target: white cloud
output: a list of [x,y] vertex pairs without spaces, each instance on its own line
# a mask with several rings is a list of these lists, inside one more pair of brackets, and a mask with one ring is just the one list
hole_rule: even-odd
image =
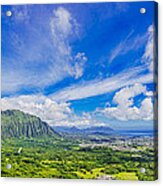
[[83,75],[84,67],[86,60],[87,62],[87,58],[85,54],[86,53],[83,53],[79,52],[79,54],[78,52],[74,58],[74,63],[71,69],[70,67],[69,70],[70,75],[75,77],[75,79],[77,79]]
[[72,49],[70,45],[69,44],[68,36],[73,34],[77,34],[79,26],[77,22],[67,10],[61,7],[57,8],[59,9],[53,11],[54,16],[51,18],[50,23],[51,30],[53,38],[54,46],[56,44],[58,52],[62,55],[60,55],[58,60],[62,59],[64,56],[63,63],[59,64],[61,67],[64,72],[65,70],[65,74],[68,73],[68,74],[76,79],[77,79],[83,75],[84,67],[85,63],[87,60],[87,58],[84,52],[79,52],[75,55],[72,55]]
[[49,96],[54,100],[76,100],[90,97],[100,95],[111,92],[128,85],[132,85],[136,83],[148,83],[153,81],[153,75],[154,74],[150,73],[146,75],[140,75],[138,74],[144,71],[144,67],[137,67],[135,68],[129,69],[116,75],[115,76],[104,79],[99,79],[91,81],[81,83],[77,85],[71,86],[62,90],[51,95]]
[[150,98],[146,98],[142,101],[140,109],[140,113],[141,117],[145,120],[152,120],[153,118],[154,107],[153,106],[152,99]]
[[108,107],[102,110],[98,110],[97,108],[97,112],[103,113],[106,117],[124,121],[133,120],[152,120],[153,118],[153,108],[152,97],[145,97],[141,103],[140,107],[135,106],[134,102],[134,98],[139,95],[141,94],[148,95],[148,90],[147,92],[146,87],[141,84],[134,84],[136,85],[126,87],[121,89],[120,91],[116,92],[115,97],[114,95],[113,101],[116,105],[117,106]]
[[[61,122],[57,124],[61,126],[63,125],[64,126],[75,126],[79,128],[85,128],[95,126],[103,126],[107,124],[103,122],[96,119],[92,114],[93,113],[83,113],[81,114],[83,115],[79,116],[75,114],[73,114],[69,115],[69,118],[68,119],[64,119],[60,121]],[[108,123],[107,126],[109,125]]]
[[143,36],[137,35],[138,36],[133,36],[134,32],[133,30],[132,30],[123,41],[122,41],[112,50],[110,55],[109,58],[109,63],[110,63],[115,59],[120,56],[124,55],[131,51],[135,51],[141,47],[142,47],[142,44],[145,43],[145,42],[147,38],[147,34],[141,35]]
[[148,28],[148,30],[144,35],[140,36],[139,35],[135,37],[130,37],[133,36],[133,31],[130,32],[125,39],[118,44],[113,50],[110,55],[109,60],[110,63],[116,58],[119,56],[127,54],[129,52],[134,50],[135,51],[141,47],[142,47],[142,44],[146,43],[145,50],[145,51],[141,59],[139,60],[143,61],[141,62],[147,65],[149,70],[152,71],[153,71],[153,61],[157,60],[156,59],[156,48],[154,40],[155,36],[155,30],[154,25],[150,25]]
[[132,106],[134,102],[133,98],[138,95],[142,93],[145,93],[146,91],[146,87],[141,84],[136,83],[134,86],[122,88],[119,92],[116,93],[113,99],[113,102],[119,105],[119,106],[128,107]]
[[155,30],[153,25],[151,25],[148,29],[148,39],[144,54],[142,57],[142,62],[146,64],[147,64],[148,67],[150,71],[153,71],[154,60],[156,60],[156,51],[154,50],[156,50],[155,46],[156,48],[154,41],[155,34]]
[[44,121],[51,125],[62,126],[69,126],[84,127],[88,127],[98,125],[103,125],[105,124],[99,121],[98,122],[95,118],[94,119],[90,113],[83,113],[83,114],[79,116],[75,114],[71,108],[69,103],[63,102],[58,103],[45,96],[41,95],[25,95],[27,96],[10,97],[6,97],[1,99],[1,109],[3,110],[12,109],[16,109],[39,117]]
[[[110,57],[110,61],[114,60],[118,55],[122,55],[125,54],[131,50],[135,50],[140,47],[140,43],[145,42],[147,39],[147,43],[144,54],[142,56],[139,60],[143,62],[143,65],[137,66],[139,67],[129,68],[128,70],[120,72],[120,73],[111,77],[104,79],[98,79],[86,82],[82,82],[81,84],[72,86],[64,89],[51,95],[52,99],[57,100],[74,100],[86,98],[94,96],[100,95],[114,91],[117,89],[130,85],[132,85],[136,83],[143,83],[141,84],[150,83],[154,81],[154,79],[153,72],[151,66],[153,66],[153,61],[152,63],[153,57],[153,25],[149,26],[147,34],[142,36],[138,36],[134,38],[134,41],[130,39],[130,38],[133,33],[133,32],[130,33],[125,40],[118,45],[113,51],[111,56]],[[146,74],[142,73],[148,68],[150,68],[150,72]],[[152,92],[148,92],[147,94],[152,94]]]
[[[112,118],[123,121],[134,120],[152,120],[153,116],[153,109],[152,96],[151,91],[147,91],[145,86],[141,84],[136,83],[135,85],[123,88],[114,95],[113,102],[118,106],[112,107],[107,103],[107,107],[103,109],[96,109],[96,111],[91,113],[83,112],[80,116],[75,114],[75,113],[71,108],[69,103],[62,101],[58,102],[53,100],[50,98],[43,95],[23,95],[15,97],[5,97],[1,99],[1,106],[2,110],[13,109],[17,109],[27,113],[35,115],[39,117],[44,121],[45,121],[51,125],[69,126],[86,127],[95,126],[108,125],[108,122],[104,122],[98,119],[96,114],[99,113],[103,115],[103,118]],[[140,94],[144,94],[145,96],[149,95],[141,102],[141,106],[139,108],[134,105],[134,97]]]
[[27,96],[22,96],[7,98],[9,97],[3,98],[1,100],[1,104],[2,110],[13,109],[17,109],[27,113],[35,115],[39,117],[44,121],[46,121],[51,124],[59,122],[64,119],[67,119],[68,117],[72,112],[69,106],[71,106],[67,103],[59,103],[55,102],[48,98],[42,95],[25,95]]
[[69,11],[68,12],[65,8],[59,7],[60,8],[56,9],[53,11],[54,17],[52,17],[50,21],[50,25],[52,30],[52,32],[55,36],[56,32],[57,34],[55,37],[58,37],[58,32],[60,34],[59,37],[63,38],[63,39],[68,37],[69,35],[73,33],[73,31],[74,29],[77,33],[78,25],[76,21],[72,16]]
[[[31,88],[44,89],[45,87],[58,82],[67,77],[72,77],[76,79],[82,76],[84,71],[85,62],[88,60],[84,52],[73,52],[70,42],[72,37],[74,39],[78,39],[78,32],[79,26],[77,22],[71,13],[66,9],[61,7],[54,9],[52,13],[46,13],[47,9],[43,10],[45,14],[41,14],[39,20],[37,16],[32,18],[33,24],[27,22],[25,24],[17,20],[23,19],[28,17],[28,11],[33,15],[35,13],[31,6],[29,6],[20,10],[18,5],[15,9],[15,15],[17,12],[17,17],[13,17],[14,21],[13,22],[15,29],[10,31],[9,39],[5,42],[10,42],[12,50],[13,56],[6,56],[2,53],[2,61],[4,61],[2,68],[2,93],[9,93],[18,91],[23,88]],[[21,23],[24,28],[24,32],[22,31],[20,35],[19,27]],[[25,37],[22,33],[26,34],[29,37]],[[21,18],[17,18],[21,15]]]

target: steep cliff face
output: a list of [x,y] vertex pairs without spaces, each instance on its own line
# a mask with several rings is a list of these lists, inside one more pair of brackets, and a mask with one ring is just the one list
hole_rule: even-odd
[[46,122],[41,121],[41,119],[37,117],[23,112],[18,110],[7,110],[1,112],[1,133],[2,139],[4,138],[17,137],[15,138],[25,137],[29,138],[32,137],[51,136],[59,136],[59,134],[52,129]]

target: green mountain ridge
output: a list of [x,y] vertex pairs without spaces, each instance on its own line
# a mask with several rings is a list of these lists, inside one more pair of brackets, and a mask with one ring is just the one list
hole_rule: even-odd
[[1,111],[1,135],[2,139],[15,137],[16,138],[26,137],[28,138],[32,137],[51,136],[58,137],[59,135],[58,133],[53,130],[53,128],[49,126],[46,122],[43,122],[40,118],[33,115],[28,114],[18,110],[8,110],[4,111]]

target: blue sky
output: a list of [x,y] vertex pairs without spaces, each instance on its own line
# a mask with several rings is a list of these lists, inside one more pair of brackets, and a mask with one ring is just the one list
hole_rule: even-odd
[[[115,128],[121,123],[124,127],[129,128],[144,126],[152,127],[154,99],[152,91],[155,89],[153,82],[153,62],[154,58],[153,53],[153,39],[156,27],[153,17],[155,4],[152,2],[139,2],[135,3],[115,3],[71,4],[41,5],[28,5],[2,6],[2,109],[17,109],[37,115],[52,125],[75,125],[81,127],[96,125],[109,125]],[[139,13],[142,6],[147,10],[145,14]],[[12,17],[5,16],[8,10],[12,11]]]

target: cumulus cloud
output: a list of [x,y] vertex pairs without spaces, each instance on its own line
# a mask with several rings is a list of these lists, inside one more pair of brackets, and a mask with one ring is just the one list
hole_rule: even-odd
[[72,112],[69,106],[71,106],[67,103],[58,103],[53,101],[47,97],[42,95],[22,95],[22,96],[7,98],[9,97],[2,98],[1,103],[2,110],[13,109],[17,109],[27,113],[35,115],[39,117],[43,120],[48,122],[51,124],[55,124],[60,121],[68,118],[68,117]]
[[140,107],[135,106],[134,102],[134,98],[139,95],[141,94],[146,95],[151,95],[146,89],[146,87],[141,84],[137,84],[137,83],[132,86],[128,86],[124,88],[117,92],[113,98],[113,103],[117,105],[115,106],[110,106],[102,110],[97,110],[97,112],[99,112],[103,113],[106,117],[111,118],[112,118],[124,121],[131,120],[152,120],[153,118],[153,109],[152,96],[144,98],[141,103],[140,106]]
[[[64,126],[73,126],[82,127],[99,126],[108,125],[107,121],[111,118],[122,121],[137,120],[153,120],[153,105],[152,101],[153,99],[153,95],[151,91],[147,91],[146,86],[139,83],[135,83],[134,85],[125,87],[116,92],[113,98],[114,107],[109,104],[108,103],[106,108],[97,109],[92,112],[84,112],[80,115],[76,114],[71,107],[70,103],[62,101],[59,102],[55,101],[48,97],[43,95],[22,95],[15,97],[5,97],[1,99],[1,106],[2,110],[13,109],[17,109],[22,111],[26,113],[32,114],[37,116],[51,125]],[[145,97],[141,102],[139,107],[135,106],[134,98],[142,93]],[[102,114],[103,118],[107,118],[105,122],[97,117],[98,114]]]
[[[83,114],[79,116],[74,113],[68,116],[70,117],[68,119],[64,119],[60,121],[59,125],[68,126],[70,127],[75,126],[79,128],[86,128],[94,126],[105,126],[106,124],[106,123],[102,122],[103,121],[98,120],[94,117],[92,113],[84,113],[86,112],[82,113]],[[107,123],[107,125],[108,126],[109,124]]]
[[153,118],[153,114],[154,110],[152,100],[152,98],[146,98],[142,101],[140,109],[140,113],[141,117],[145,120],[152,120]]
[[146,87],[141,84],[136,83],[134,86],[127,87],[123,88],[118,92],[115,95],[113,99],[113,102],[123,107],[128,107],[132,106],[134,102],[133,98],[138,95],[142,93],[145,93],[146,91]]
[[70,107],[70,103],[62,102],[58,103],[43,95],[20,95],[22,96],[14,97],[6,97],[1,99],[1,108],[2,110],[13,109],[19,110],[39,117],[44,121],[51,125],[62,126],[69,126],[86,127],[98,125],[104,125],[104,123],[96,120],[90,113],[85,113],[85,112],[81,115],[76,115]]

